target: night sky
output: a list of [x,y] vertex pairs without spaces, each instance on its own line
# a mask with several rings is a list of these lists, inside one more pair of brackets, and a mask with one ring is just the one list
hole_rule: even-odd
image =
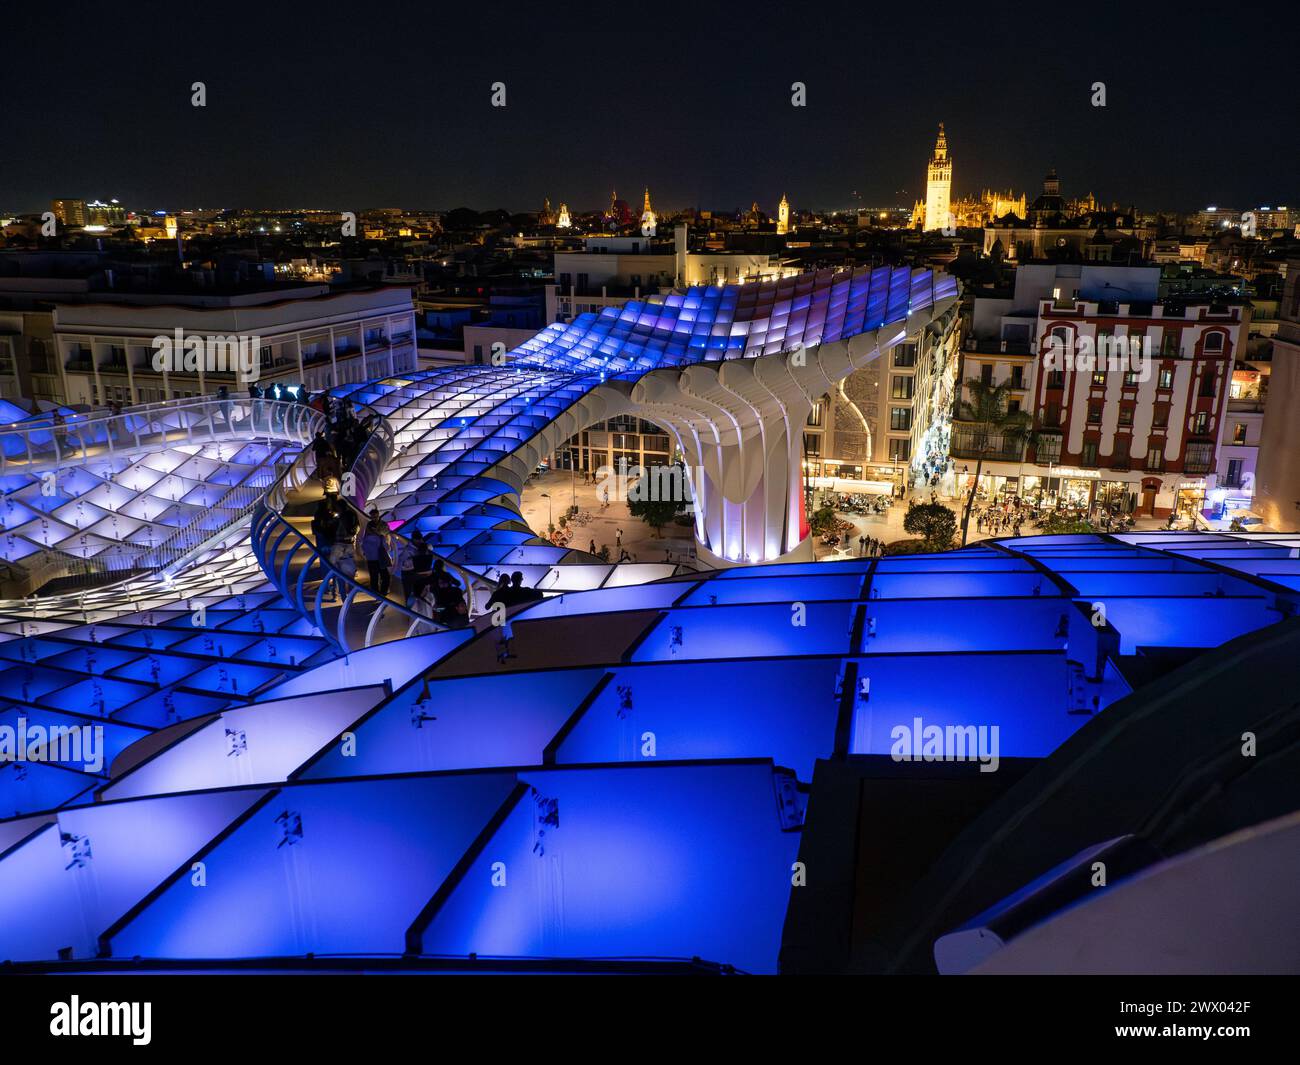
[[[798,209],[907,204],[923,194],[924,168],[940,119],[947,124],[958,195],[1009,185],[1036,194],[1049,165],[1060,171],[1063,192],[1170,210],[1300,202],[1300,123],[1286,9],[1235,4],[1206,19],[1189,6],[1090,3],[1072,8],[992,3],[875,5],[867,3],[644,4],[261,2],[92,3],[7,0],[0,10],[6,58],[0,66],[0,211],[43,211],[52,197],[118,198],[134,209],[238,206],[537,210],[544,196],[580,211],[604,206],[612,187],[634,204],[648,183],[659,209],[747,207],[753,199],[771,213],[784,191]],[[791,107],[791,82],[806,82],[808,106]],[[507,107],[490,107],[491,82],[506,83]],[[207,83],[207,108],[190,106],[193,81]],[[1094,81],[1106,82],[1107,107],[1089,103]]]

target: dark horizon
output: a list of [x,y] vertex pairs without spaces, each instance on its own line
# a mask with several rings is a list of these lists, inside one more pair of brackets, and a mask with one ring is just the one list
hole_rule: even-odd
[[[5,35],[45,62],[0,68],[0,118],[12,135],[0,187],[0,210],[44,211],[53,197],[118,198],[131,209],[251,208],[539,210],[544,198],[580,213],[604,207],[612,189],[634,206],[648,185],[659,210],[746,208],[754,200],[770,215],[784,192],[796,209],[907,206],[924,195],[924,169],[940,121],[946,124],[957,197],[1010,187],[1034,198],[1049,167],[1058,169],[1063,193],[1152,210],[1189,211],[1211,204],[1240,208],[1295,202],[1300,119],[1288,99],[1286,58],[1263,55],[1251,67],[1250,97],[1196,74],[1220,66],[1215,39],[1194,18],[1146,29],[1118,4],[1094,13],[1094,26],[1079,30],[1066,18],[1031,12],[1002,32],[933,30],[860,9],[746,5],[730,17],[702,20],[690,5],[622,16],[606,4],[547,10],[435,12],[420,4],[386,4],[366,24],[357,8],[323,0],[295,12],[236,3],[208,12],[179,12],[150,0],[126,4],[107,28],[94,6],[75,2],[55,9],[23,1],[5,8]],[[932,6],[925,16],[933,27],[968,27],[970,19]],[[806,83],[807,107],[790,106],[794,81]],[[191,107],[191,84],[206,84],[207,107]],[[507,107],[491,107],[492,83],[505,82]],[[1105,82],[1107,106],[1092,106],[1092,84]],[[1237,7],[1244,36],[1256,22]]]

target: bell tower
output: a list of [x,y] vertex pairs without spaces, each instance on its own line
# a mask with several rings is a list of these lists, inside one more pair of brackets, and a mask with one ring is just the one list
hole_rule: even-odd
[[932,157],[927,167],[927,185],[924,227],[925,231],[942,230],[948,226],[952,175],[952,160],[949,156],[944,125],[940,122],[936,144]]

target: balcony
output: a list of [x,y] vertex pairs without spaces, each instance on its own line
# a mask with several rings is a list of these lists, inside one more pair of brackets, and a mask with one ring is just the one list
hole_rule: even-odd
[[1190,441],[1187,446],[1183,467],[1183,471],[1190,474],[1207,474],[1214,468],[1214,443],[1210,441]]
[[978,354],[1002,354],[1026,357],[1033,355],[1029,341],[1000,339],[996,338],[986,339],[967,338],[964,345],[964,350],[969,353]]
[[1023,458],[1025,443],[1024,439],[1007,439],[998,434],[989,435],[969,426],[963,426],[959,423],[953,423],[950,449],[950,454],[956,458],[995,461],[1020,462]]

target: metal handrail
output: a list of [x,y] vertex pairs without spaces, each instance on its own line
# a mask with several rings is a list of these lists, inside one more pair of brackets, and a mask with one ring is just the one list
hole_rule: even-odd
[[[322,417],[317,409],[296,401],[208,396],[132,407],[115,414],[74,415],[60,424],[52,419],[26,420],[4,427],[0,461],[0,475],[12,472],[32,473],[66,465],[74,461],[83,464],[98,458],[112,458],[148,447],[174,443],[203,443],[223,437],[263,433],[274,436],[295,412]],[[21,458],[9,454],[14,442],[21,442]],[[237,414],[244,414],[244,424],[236,431],[234,423]]]
[[[253,550],[268,577],[331,642],[345,651],[352,650],[347,634],[348,620],[359,601],[377,604],[365,629],[362,646],[371,646],[376,640],[378,624],[390,611],[409,620],[400,637],[447,630],[443,625],[397,601],[383,597],[332,566],[308,536],[296,529],[282,514],[290,492],[302,487],[312,475],[306,468],[306,448],[255,506],[250,538]],[[368,518],[363,509],[368,495],[392,456],[396,438],[383,415],[367,404],[352,402],[355,409],[376,417],[375,427],[350,467],[351,483],[340,485],[339,497],[357,513],[359,528]],[[444,563],[464,584],[467,607],[467,622],[475,616],[475,583],[482,579],[445,559]],[[341,605],[333,626],[325,617],[326,594],[336,597],[341,590]],[[309,603],[305,587],[307,577],[315,566],[324,576]],[[290,563],[306,549],[307,555],[297,571],[296,580],[291,579]],[[284,563],[277,567],[274,559],[284,551]],[[406,538],[391,532],[393,538],[409,543]]]
[[[379,415],[375,428],[352,467],[356,490],[350,498],[340,493],[340,498],[357,513],[359,528],[363,528],[369,517],[365,510],[369,494],[383,471],[395,456],[395,435],[386,419]],[[469,619],[477,615],[477,596],[481,594],[490,595],[493,589],[482,577],[443,556],[434,554],[441,559],[445,567],[456,576],[464,588]],[[388,536],[407,549],[413,548],[412,541],[398,531],[390,530]],[[369,405],[357,404],[364,409],[377,414]]]
[[[250,440],[249,431],[299,443],[301,451],[295,462],[278,474],[269,486],[234,485],[209,509],[219,512],[230,499],[246,496],[250,487],[257,489],[250,497],[243,499],[233,517],[216,529],[198,533],[189,525],[179,527],[162,542],[131,558],[122,580],[132,579],[140,569],[159,569],[169,573],[177,572],[189,560],[229,537],[230,533],[249,519],[260,499],[279,484],[306,451],[306,447],[324,423],[324,416],[319,410],[300,403],[262,399],[222,399],[208,397],[194,401],[184,401],[171,407],[155,404],[148,409],[163,414],[180,409],[189,414],[205,413],[209,436],[194,437],[193,429],[203,421],[191,420],[187,423],[187,442],[201,443],[238,436],[244,444]],[[93,576],[98,581],[115,568],[101,558],[84,559],[65,551],[59,551],[70,561],[79,562],[80,576]],[[235,431],[233,415],[237,406],[244,412],[244,427]],[[140,441],[139,450],[146,450],[152,442],[147,435],[142,438],[137,428],[133,438]],[[100,420],[101,423],[136,416],[131,411]],[[12,567],[26,569],[19,560]],[[217,433],[218,424],[225,426],[221,434]]]

